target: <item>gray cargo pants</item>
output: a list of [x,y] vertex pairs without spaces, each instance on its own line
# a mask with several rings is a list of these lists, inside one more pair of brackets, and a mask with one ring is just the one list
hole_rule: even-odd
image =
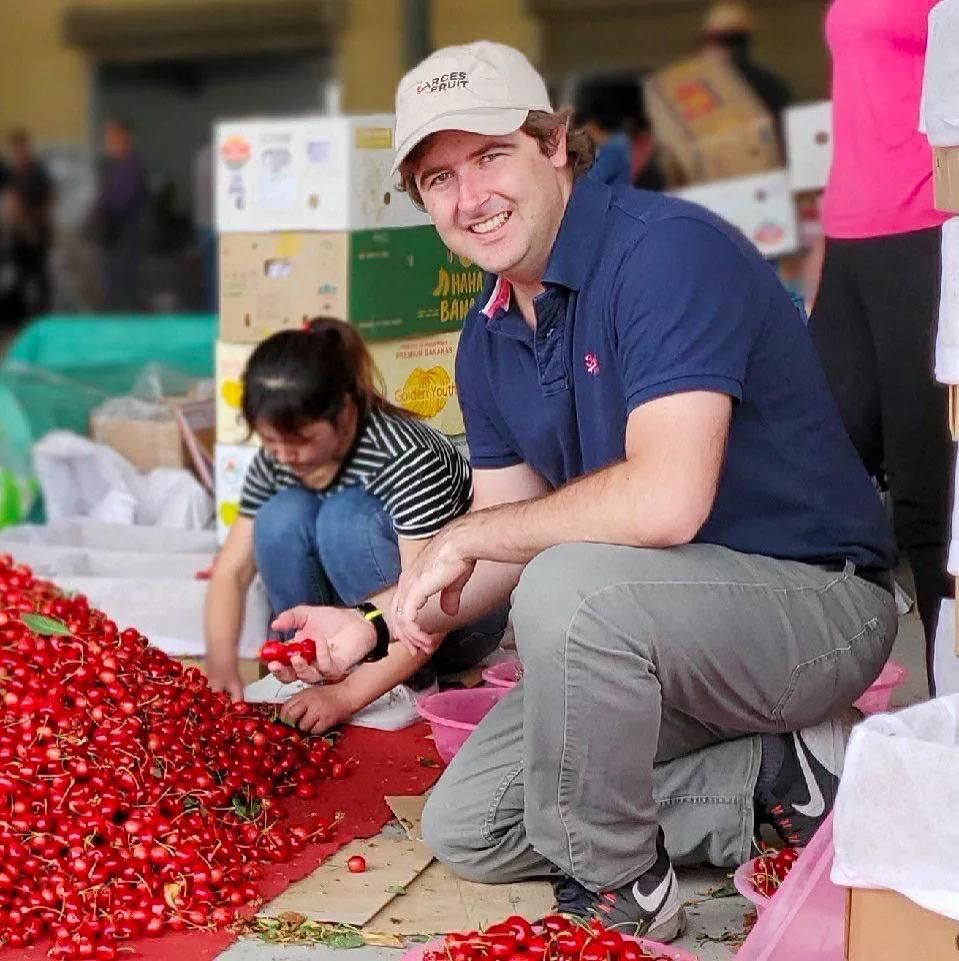
[[530,561],[513,595],[511,619],[525,679],[487,717],[441,777],[424,811],[423,836],[438,858],[465,878],[492,883],[568,874],[593,891],[615,888],[640,875],[655,861],[657,827],[662,825],[673,862],[733,866],[749,858],[754,828],[753,795],[761,758],[760,734],[787,732],[818,724],[850,705],[879,674],[896,636],[897,614],[892,594],[855,574],[853,564],[837,571],[699,544],[661,550],[578,543],[551,548]]

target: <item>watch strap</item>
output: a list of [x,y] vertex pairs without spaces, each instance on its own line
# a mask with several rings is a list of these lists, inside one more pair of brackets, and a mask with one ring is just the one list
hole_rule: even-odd
[[387,656],[391,639],[389,629],[382,611],[370,602],[364,602],[357,605],[355,609],[359,611],[367,621],[374,625],[376,633],[376,643],[374,647],[364,659],[365,662],[373,662],[381,660]]

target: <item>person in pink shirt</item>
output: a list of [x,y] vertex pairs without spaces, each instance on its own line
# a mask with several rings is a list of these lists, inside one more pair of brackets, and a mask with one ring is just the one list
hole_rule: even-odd
[[823,202],[825,253],[821,282],[809,326],[849,434],[871,474],[887,481],[892,500],[897,538],[913,569],[918,607],[926,635],[928,677],[932,687],[932,643],[940,598],[952,594],[945,568],[949,526],[951,444],[947,429],[946,394],[933,378],[933,357],[940,282],[940,226],[949,216],[933,208],[931,147],[917,129],[927,35],[927,17],[936,0],[834,0],[827,13],[826,34],[832,57],[834,156]]

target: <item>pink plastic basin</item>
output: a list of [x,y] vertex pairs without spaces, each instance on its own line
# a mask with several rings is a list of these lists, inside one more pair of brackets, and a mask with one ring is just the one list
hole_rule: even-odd
[[520,661],[515,659],[496,663],[483,670],[481,677],[488,683],[494,686],[508,689],[513,687],[518,681],[522,671]]
[[769,903],[770,898],[762,894],[753,886],[752,879],[755,873],[757,859],[753,859],[738,867],[733,876],[733,883],[737,891],[754,905],[759,915]]
[[905,682],[908,677],[908,670],[898,662],[888,661],[879,676],[861,697],[855,702],[855,706],[865,714],[881,713],[889,709],[893,691]]
[[[701,961],[700,957],[683,949],[663,944],[644,938],[636,938],[624,934],[625,939],[635,941],[649,953],[657,954],[670,959],[670,961]],[[400,961],[421,961],[426,953],[441,950],[443,946],[443,939],[437,939],[428,943],[414,946],[401,956]]]
[[450,690],[433,694],[423,699],[418,706],[419,714],[430,723],[437,751],[447,764],[452,759],[485,716],[508,691],[504,688],[480,687],[475,689]]

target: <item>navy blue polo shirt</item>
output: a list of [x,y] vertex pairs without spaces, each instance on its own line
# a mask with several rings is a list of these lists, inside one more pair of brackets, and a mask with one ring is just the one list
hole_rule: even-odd
[[800,314],[770,266],[740,233],[702,208],[671,197],[625,187],[611,188],[582,177],[575,186],[543,278],[544,291],[535,299],[536,331],[525,324],[505,281],[491,276],[464,325],[455,374],[474,468],[485,469],[528,463],[554,487],[624,459],[627,416],[635,408],[658,397],[694,390],[721,391],[734,399],[726,457],[712,512],[695,540],[744,552],[817,563],[849,559],[861,567],[889,567],[894,561],[895,549],[880,500],[845,431]]

